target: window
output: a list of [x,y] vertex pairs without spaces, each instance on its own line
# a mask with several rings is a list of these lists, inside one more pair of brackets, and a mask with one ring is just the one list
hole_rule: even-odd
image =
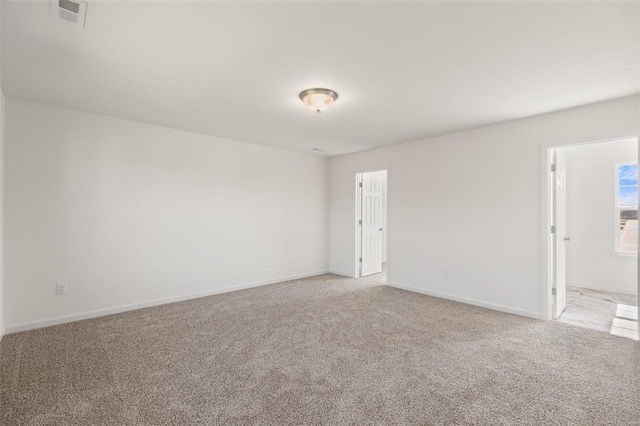
[[616,251],[619,253],[637,255],[638,247],[638,163],[620,163],[616,165]]

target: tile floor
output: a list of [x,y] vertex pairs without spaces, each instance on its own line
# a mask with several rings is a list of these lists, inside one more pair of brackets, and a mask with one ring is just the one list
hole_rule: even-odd
[[635,295],[609,292],[576,287],[567,287],[567,306],[558,321],[583,327],[605,331],[611,334],[638,340],[638,318],[637,299]]

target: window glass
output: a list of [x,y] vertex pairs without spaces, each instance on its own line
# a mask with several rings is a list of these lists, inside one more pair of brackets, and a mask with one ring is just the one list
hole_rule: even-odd
[[618,203],[619,206],[633,206],[637,207],[638,203],[638,164],[632,165],[621,165],[618,169],[618,188],[619,186]]
[[618,214],[619,232],[618,238],[619,244],[618,250],[621,252],[633,253],[637,253],[638,247],[638,164],[626,164],[618,166],[618,183],[617,204],[616,209]]

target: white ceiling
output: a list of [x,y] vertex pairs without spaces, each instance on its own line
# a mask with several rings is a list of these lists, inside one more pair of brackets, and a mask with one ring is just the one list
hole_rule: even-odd
[[[325,155],[336,155],[400,143],[603,100],[639,93],[639,2],[333,2],[103,1],[89,0],[85,30],[51,16],[49,1],[2,1],[2,88],[8,96],[237,140],[308,152],[313,148],[325,149]],[[338,91],[340,98],[329,111],[318,115],[307,110],[297,97],[303,89],[320,86]]]

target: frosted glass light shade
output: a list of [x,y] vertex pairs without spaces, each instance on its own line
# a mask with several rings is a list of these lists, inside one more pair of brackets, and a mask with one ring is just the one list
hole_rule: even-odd
[[317,113],[323,112],[330,108],[334,101],[338,98],[338,94],[332,90],[319,88],[312,89],[308,89],[300,93],[300,98],[307,107],[310,110]]

